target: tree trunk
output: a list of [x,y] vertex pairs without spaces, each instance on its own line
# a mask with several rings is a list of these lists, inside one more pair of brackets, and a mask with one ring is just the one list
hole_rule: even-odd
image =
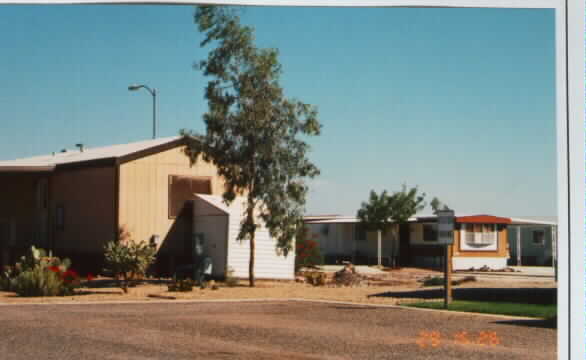
[[381,252],[381,230],[377,230],[377,250],[378,266],[380,266],[382,265]]
[[[254,267],[255,263],[255,228],[250,233],[249,246],[250,244],[249,268],[249,287],[255,287]],[[250,224],[254,224],[254,205],[249,197],[248,204],[247,214],[248,220],[246,221]]]

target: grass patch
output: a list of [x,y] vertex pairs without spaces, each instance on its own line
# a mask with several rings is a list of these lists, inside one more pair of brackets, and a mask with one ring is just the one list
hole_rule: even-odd
[[[491,302],[469,301],[455,300],[449,305],[448,310],[456,311],[480,313],[505,315],[544,318],[546,319],[555,317],[557,313],[557,305],[553,304],[542,305],[540,304],[529,304],[498,302]],[[433,309],[444,309],[443,301],[439,302],[421,302],[403,305],[414,307]]]

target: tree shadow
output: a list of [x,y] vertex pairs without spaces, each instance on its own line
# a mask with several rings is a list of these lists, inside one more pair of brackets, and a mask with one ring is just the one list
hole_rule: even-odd
[[[453,300],[477,301],[504,302],[526,304],[551,305],[557,303],[557,288],[461,288],[452,290]],[[387,297],[401,299],[420,299],[424,300],[441,298],[445,295],[443,288],[433,288],[431,289],[425,289],[410,291],[392,291],[368,295],[368,297]]]

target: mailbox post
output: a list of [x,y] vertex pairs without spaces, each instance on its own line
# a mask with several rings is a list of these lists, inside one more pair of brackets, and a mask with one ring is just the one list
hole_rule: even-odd
[[451,281],[452,263],[450,247],[453,243],[454,237],[454,220],[455,218],[453,210],[441,210],[437,211],[438,229],[438,243],[444,245],[444,307],[447,309],[452,300],[452,286]]

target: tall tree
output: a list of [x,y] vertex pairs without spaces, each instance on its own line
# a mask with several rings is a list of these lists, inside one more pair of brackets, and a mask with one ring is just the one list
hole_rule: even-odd
[[386,190],[381,192],[380,196],[373,190],[371,190],[368,202],[362,202],[361,207],[357,213],[361,225],[365,227],[365,229],[377,232],[377,260],[378,266],[382,266],[381,255],[381,249],[382,235],[388,228],[388,227],[392,222],[392,210],[389,196]]
[[248,240],[250,247],[249,276],[250,286],[254,286],[255,234],[260,219],[264,222],[272,236],[277,239],[277,250],[285,256],[292,250],[292,242],[303,215],[307,186],[304,180],[318,175],[320,170],[306,158],[310,146],[299,137],[306,135],[319,135],[321,126],[317,120],[317,108],[297,100],[286,98],[279,82],[282,70],[276,49],[262,49],[255,46],[253,28],[241,24],[240,19],[232,8],[221,6],[198,6],[193,19],[204,36],[201,47],[212,44],[216,47],[210,51],[206,60],[201,61],[195,66],[210,78],[205,93],[209,108],[203,117],[206,127],[205,135],[182,129],[182,133],[190,140],[186,152],[193,163],[200,157],[217,165],[218,173],[225,179],[226,187],[223,197],[226,203],[231,203],[238,193],[246,197],[245,212],[238,237],[241,241]]

